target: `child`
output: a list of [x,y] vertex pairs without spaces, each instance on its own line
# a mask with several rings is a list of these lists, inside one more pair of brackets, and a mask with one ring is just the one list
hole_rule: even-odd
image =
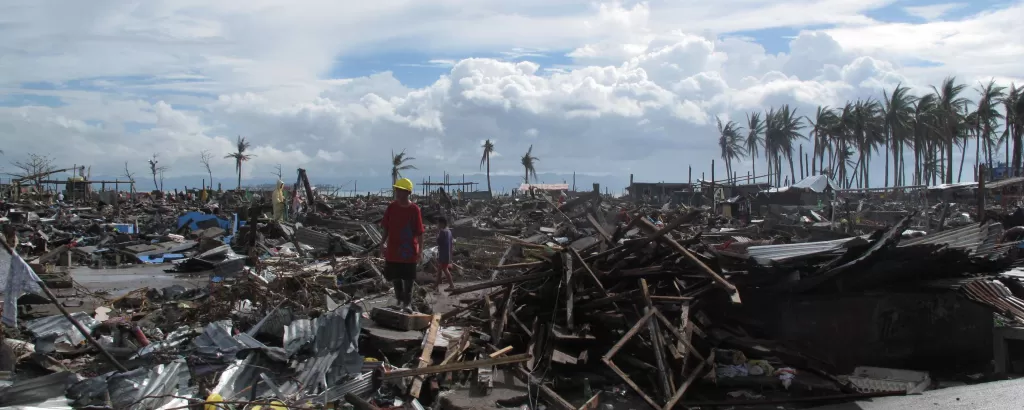
[[450,269],[452,259],[453,237],[451,231],[447,228],[448,223],[446,218],[442,217],[437,220],[439,229],[437,239],[438,252],[437,259],[437,270],[436,283],[439,290],[442,283],[442,275],[446,276],[450,287],[445,290],[450,290],[455,287]]

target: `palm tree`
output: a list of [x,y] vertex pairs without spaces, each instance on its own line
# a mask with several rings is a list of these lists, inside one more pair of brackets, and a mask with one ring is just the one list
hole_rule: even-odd
[[491,193],[490,166],[490,162],[491,156],[494,151],[494,146],[491,140],[487,138],[484,142],[482,146],[483,152],[481,159],[480,166],[483,167],[486,163],[486,171],[488,192]]
[[757,177],[756,172],[756,163],[759,147],[764,144],[761,136],[765,130],[765,124],[761,119],[760,112],[755,112],[747,115],[748,133],[747,137],[744,143],[744,147],[748,155],[752,161],[752,176],[755,182]]
[[416,167],[407,163],[416,159],[413,157],[407,157],[404,150],[397,154],[391,151],[392,166],[391,174],[393,186],[402,176],[401,171],[416,169]]
[[978,91],[980,96],[975,113],[973,126],[979,146],[984,141],[989,167],[993,166],[993,152],[998,146],[996,142],[997,137],[994,131],[997,125],[997,121],[1005,117],[998,111],[997,106],[1005,96],[1004,87],[996,86],[994,80],[990,80],[987,84],[983,84],[979,83]]
[[743,155],[742,138],[739,132],[742,128],[738,127],[734,121],[729,121],[723,125],[721,119],[716,116],[719,135],[719,144],[721,151],[721,156],[725,163],[727,175],[727,180],[732,178],[733,174],[732,169],[732,161],[739,158]]
[[838,121],[838,118],[833,110],[826,106],[818,106],[814,119],[806,118],[811,127],[810,136],[813,140],[813,152],[811,158],[811,175],[816,174],[817,170],[825,168],[825,164],[824,157],[826,149],[829,150],[829,156],[831,157],[834,151],[833,145],[828,142],[830,136],[830,132],[835,126]]
[[1021,176],[1021,150],[1024,143],[1021,133],[1022,123],[1024,123],[1024,99],[1021,98],[1021,89],[1017,88],[1015,84],[1011,84],[1009,91],[1001,101],[1004,107],[1004,130],[1003,137],[1013,141],[1013,146],[1012,165],[1014,176]]
[[932,94],[927,94],[917,99],[913,105],[914,111],[911,124],[913,135],[911,143],[915,156],[914,161],[915,175],[914,184],[927,184],[932,180],[931,175],[935,168],[927,165],[934,163],[934,145],[936,141],[935,113],[936,109],[936,96]]
[[236,152],[226,155],[225,158],[231,158],[235,160],[237,177],[237,190],[240,190],[241,177],[242,171],[242,164],[256,156],[251,154],[246,154],[246,151],[251,147],[251,143],[244,137],[238,136],[236,143]]
[[947,77],[943,82],[940,88],[932,88],[937,97],[939,133],[944,138],[946,167],[945,183],[949,184],[953,183],[953,146],[965,116],[963,108],[968,101],[959,95],[967,86],[963,84],[956,84],[955,77]]
[[766,144],[770,138],[773,149],[772,151],[775,155],[775,163],[778,176],[782,174],[781,163],[782,156],[788,160],[791,179],[795,180],[795,171],[793,163],[793,148],[796,141],[805,138],[798,132],[805,127],[800,118],[796,114],[796,110],[791,110],[788,104],[784,104],[779,110],[774,112],[773,118],[766,122]]
[[[884,98],[883,102],[885,147],[891,152],[893,160],[893,186],[900,186],[904,184],[901,178],[903,167],[903,157],[902,148],[905,144],[910,133],[910,126],[913,114],[912,104],[915,98],[908,94],[910,89],[899,84],[893,90],[891,94],[883,89]],[[889,159],[886,155],[885,186],[889,186]]]
[[521,163],[524,168],[524,183],[528,185],[531,175],[536,182],[537,176],[535,168],[535,162],[540,160],[539,158],[532,156],[532,144],[528,150],[521,158]]

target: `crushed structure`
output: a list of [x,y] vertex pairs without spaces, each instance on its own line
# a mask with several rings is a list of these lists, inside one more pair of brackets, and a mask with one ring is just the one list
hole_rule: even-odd
[[288,214],[276,217],[270,191],[123,195],[103,190],[58,204],[30,194],[8,199],[0,207],[3,230],[0,282],[4,289],[4,330],[0,353],[0,407],[167,409],[206,405],[236,408],[277,405],[292,408],[553,408],[557,409],[638,408],[668,409],[766,405],[796,408],[883,396],[917,394],[953,381],[976,383],[1024,371],[1015,343],[1024,337],[1024,290],[1018,253],[1024,234],[1024,215],[1013,195],[1024,180],[988,184],[842,191],[826,177],[816,176],[783,188],[698,181],[684,184],[633,184],[629,198],[604,196],[598,186],[560,198],[562,189],[530,188],[513,197],[425,191],[418,199],[430,237],[437,231],[432,221],[445,216],[456,240],[453,264],[457,287],[449,292],[433,289],[436,249],[424,244],[414,314],[397,309],[382,273],[380,221],[390,199],[376,196],[335,197],[316,194],[302,169],[287,195]]

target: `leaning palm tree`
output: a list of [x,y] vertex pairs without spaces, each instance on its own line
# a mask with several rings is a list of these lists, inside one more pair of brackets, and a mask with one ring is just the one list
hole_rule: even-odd
[[521,158],[521,163],[524,168],[524,183],[529,184],[530,179],[531,175],[536,182],[537,176],[535,166],[535,162],[540,160],[539,158],[532,156],[532,144],[528,150]]
[[726,165],[727,180],[731,179],[733,175],[732,168],[732,161],[743,155],[743,148],[741,145],[742,138],[739,132],[742,129],[733,121],[727,121],[724,125],[720,118],[716,117],[719,135],[719,146],[721,150],[721,156]]
[[487,139],[484,142],[482,146],[483,152],[481,159],[480,166],[483,167],[486,163],[486,172],[488,192],[491,193],[490,166],[490,162],[491,156],[494,151],[494,145],[491,140]]
[[251,143],[244,137],[238,136],[236,143],[236,152],[226,155],[225,158],[230,158],[235,160],[237,177],[237,189],[240,190],[242,169],[243,162],[247,161],[256,156],[251,154],[246,154],[246,151],[251,147]]
[[752,176],[755,182],[757,177],[756,172],[756,161],[758,157],[758,153],[759,147],[763,145],[763,134],[765,130],[765,124],[761,119],[761,115],[758,111],[747,115],[747,121],[748,135],[744,142],[744,147],[752,162]]
[[392,161],[392,168],[391,173],[393,186],[402,176],[401,171],[416,169],[416,167],[407,163],[416,159],[413,157],[407,157],[404,150],[397,154],[392,151],[391,155]]

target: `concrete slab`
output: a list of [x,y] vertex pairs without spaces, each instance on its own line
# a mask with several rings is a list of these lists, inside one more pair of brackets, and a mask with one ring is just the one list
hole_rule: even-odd
[[134,265],[123,268],[96,269],[80,266],[72,268],[70,272],[73,279],[87,289],[94,292],[99,291],[105,291],[110,292],[112,296],[120,296],[141,287],[161,288],[178,284],[188,288],[206,286],[209,282],[209,277],[205,275],[192,276],[188,277],[164,272],[163,270],[171,267],[168,263],[159,265]]
[[496,401],[501,400],[506,400],[529,394],[528,388],[506,372],[499,369],[491,375],[495,385],[488,395],[480,396],[472,393],[470,387],[464,387],[460,386],[448,391],[443,392],[439,395],[440,409],[445,410],[488,410],[498,408]]
[[948,410],[973,410],[977,409],[996,410],[1020,409],[1024,400],[1024,379],[1012,380],[954,387],[944,389],[928,391],[920,395],[879,398],[863,401],[818,407],[817,410],[886,410],[890,409],[909,410],[939,409]]

